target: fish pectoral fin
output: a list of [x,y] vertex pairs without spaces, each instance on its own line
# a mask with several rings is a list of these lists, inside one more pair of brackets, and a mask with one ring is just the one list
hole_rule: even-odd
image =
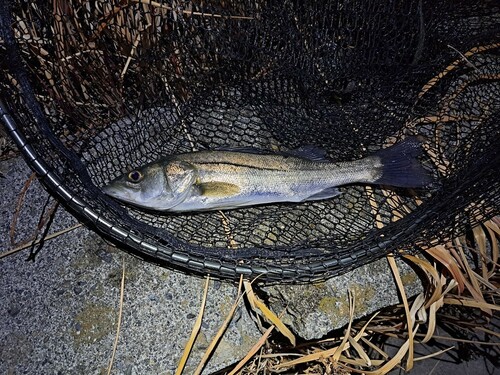
[[208,182],[199,183],[199,188],[202,195],[208,197],[217,197],[219,198],[233,196],[238,194],[241,190],[239,186],[235,184],[225,182],[213,181]]
[[306,198],[304,201],[322,200],[331,198],[341,194],[341,192],[335,187],[330,187],[325,189]]

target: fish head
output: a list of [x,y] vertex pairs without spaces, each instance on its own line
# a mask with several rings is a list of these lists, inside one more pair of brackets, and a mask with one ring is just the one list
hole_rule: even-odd
[[130,171],[112,181],[107,185],[103,187],[104,193],[118,200],[137,206],[154,210],[166,211],[175,206],[181,203],[188,197],[192,187],[196,183],[197,175],[196,169],[191,164],[180,161],[168,161],[154,163],[147,166]]

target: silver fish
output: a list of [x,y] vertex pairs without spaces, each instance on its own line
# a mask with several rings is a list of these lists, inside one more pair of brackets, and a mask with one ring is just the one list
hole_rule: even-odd
[[338,186],[352,184],[365,184],[388,185],[397,187],[418,188],[427,186],[432,180],[416,158],[421,154],[421,143],[415,138],[411,137],[402,142],[359,160],[354,161],[333,163],[324,158],[324,152],[314,147],[305,147],[286,153],[273,153],[249,149],[218,150],[194,152],[169,156],[127,173],[109,183],[103,190],[106,194],[121,201],[150,210],[176,212],[218,210],[232,209],[241,207],[282,202],[301,202],[328,199],[340,194]]

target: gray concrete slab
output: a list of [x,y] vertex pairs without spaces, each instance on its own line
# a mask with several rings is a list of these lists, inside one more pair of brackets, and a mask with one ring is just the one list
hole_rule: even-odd
[[[26,261],[29,249],[0,260],[0,374],[101,374],[107,367],[112,351],[118,314],[122,263],[126,266],[125,292],[122,325],[113,374],[169,374],[174,373],[200,308],[204,283],[203,279],[188,276],[143,262],[111,246],[94,233],[82,227],[47,242],[34,261]],[[211,282],[201,332],[185,373],[192,373],[207,346],[227,315],[238,291],[233,283]],[[261,335],[245,308],[240,308],[207,368],[207,372],[221,368],[242,358]],[[0,180],[1,201],[0,234],[0,248],[3,252],[10,247],[8,233],[18,194],[30,172],[21,159],[2,163],[6,178]],[[36,226],[47,194],[36,181],[28,191],[17,228],[16,241],[28,237]],[[51,232],[74,225],[77,221],[61,209],[57,213]]]

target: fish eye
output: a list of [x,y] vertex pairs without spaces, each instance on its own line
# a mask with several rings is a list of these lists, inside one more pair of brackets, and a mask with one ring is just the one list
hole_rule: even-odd
[[136,170],[134,171],[133,171],[128,174],[128,178],[130,182],[136,183],[140,182],[143,178],[144,177],[142,173]]

